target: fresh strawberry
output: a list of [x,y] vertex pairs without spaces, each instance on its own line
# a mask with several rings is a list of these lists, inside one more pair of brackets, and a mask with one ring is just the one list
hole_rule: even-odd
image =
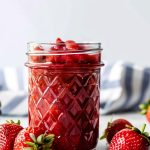
[[56,44],[53,45],[55,46],[50,47],[50,51],[54,51],[55,49],[55,51],[60,50],[66,50],[65,42],[61,39],[59,38],[56,39]]
[[39,51],[41,51],[45,49],[43,47],[39,45],[40,46],[37,46],[33,49]]
[[[32,55],[28,58],[33,62],[36,63],[44,62],[45,60],[45,56],[42,56],[38,55],[40,56],[36,55]],[[45,49],[40,45],[36,46],[34,48],[35,51],[43,51]]]
[[99,55],[93,54],[95,55],[91,54],[93,55],[86,55],[87,58],[89,63],[96,63],[101,62],[100,57]]
[[139,129],[138,129],[134,127],[130,127],[126,129],[124,129],[115,134],[112,140],[111,141],[109,148],[109,150],[148,150],[149,144],[150,146],[150,141],[149,136],[147,132],[144,132],[146,125],[145,123],[141,132]]
[[79,45],[76,43],[74,43],[76,42],[72,40],[68,40],[64,43],[66,44],[66,49],[71,50],[78,50],[79,49]]
[[57,38],[56,40],[56,44],[64,43],[64,42],[61,38]]
[[146,117],[149,123],[150,123],[150,100],[148,100],[148,102],[144,104],[140,104],[139,107],[141,111],[142,116],[143,115],[146,115]]
[[[78,53],[74,54],[73,52],[72,56],[70,53],[69,56],[66,52],[66,55],[62,55],[61,53],[58,53],[62,51],[67,52],[72,51],[83,50],[83,51],[87,49],[83,44],[76,43],[76,42],[72,40],[68,40],[64,42],[61,38],[57,38],[55,44],[54,42],[51,46],[51,43],[49,48],[48,48],[50,52],[50,55],[44,56],[39,55],[35,55],[31,56],[31,61],[37,63],[45,63],[56,64],[94,64],[100,62],[100,54],[80,54],[82,53],[76,54]],[[39,45],[35,47],[34,50],[43,50],[45,49],[41,46]]]
[[47,133],[45,130],[37,127],[35,128],[27,127],[29,128],[26,128],[21,131],[20,132],[16,138],[15,141],[14,145],[14,149],[12,150],[51,150],[54,139],[54,135],[52,134]]
[[105,129],[104,134],[100,139],[102,139],[106,138],[108,143],[110,143],[114,135],[121,130],[127,127],[125,126],[127,125],[132,126],[132,124],[126,120],[124,119],[116,119],[118,120],[114,120],[113,122],[108,122],[107,128]]
[[20,121],[17,122],[19,123],[14,123],[11,119],[10,123],[8,120],[7,123],[0,125],[0,150],[13,150],[13,147],[15,139],[17,135],[23,128],[24,127],[20,126]]

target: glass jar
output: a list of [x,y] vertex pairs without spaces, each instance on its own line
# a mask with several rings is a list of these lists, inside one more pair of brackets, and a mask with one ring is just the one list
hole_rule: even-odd
[[39,127],[44,128],[54,134],[55,134],[54,150],[91,150],[95,148],[97,144],[99,135],[99,117],[100,95],[100,69],[102,65],[101,60],[101,47],[100,43],[79,43],[77,44],[85,48],[81,50],[61,50],[61,46],[59,50],[52,50],[52,47],[54,47],[57,45],[53,43],[28,43],[29,52],[27,53],[28,57],[28,61],[26,65],[29,69],[29,100],[28,104],[29,114],[29,125],[32,127]]

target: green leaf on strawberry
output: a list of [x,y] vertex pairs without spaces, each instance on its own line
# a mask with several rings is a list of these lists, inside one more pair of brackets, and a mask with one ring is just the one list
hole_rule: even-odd
[[54,140],[54,134],[51,134],[44,131],[46,130],[38,128],[33,128],[29,127],[25,129],[20,132],[16,138],[14,146],[14,150],[51,150]]
[[142,104],[139,105],[139,108],[142,115],[145,115],[149,123],[150,121],[150,98],[146,103]]

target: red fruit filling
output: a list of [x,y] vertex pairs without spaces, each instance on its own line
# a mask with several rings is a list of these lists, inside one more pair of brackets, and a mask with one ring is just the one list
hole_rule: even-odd
[[[29,61],[36,63],[43,62],[45,61],[45,56],[38,55],[40,56],[34,55],[36,56],[31,56],[29,57]],[[39,45],[33,48],[35,49],[33,50],[38,51],[43,51],[45,49],[41,46]]]
[[[88,63],[90,64],[99,63],[101,58],[100,59],[100,54],[84,54],[78,53],[71,55],[67,55],[67,52],[79,51],[86,50],[86,49],[83,44],[79,44],[72,40],[68,40],[65,42],[59,38],[57,38],[56,41],[56,43],[51,45],[47,51],[48,53],[49,51],[50,55],[44,56],[38,55],[40,56],[34,55],[30,56],[30,58],[31,62],[38,63],[43,63],[45,62],[55,64],[88,64]],[[39,45],[35,47],[34,50],[39,51],[44,51],[44,48],[41,46]],[[56,51],[62,51],[66,52],[66,54],[62,54],[58,53],[57,55],[53,55],[56,54]]]
[[69,40],[65,42],[66,45],[66,49],[71,50],[78,50],[80,48],[78,44],[71,40]]

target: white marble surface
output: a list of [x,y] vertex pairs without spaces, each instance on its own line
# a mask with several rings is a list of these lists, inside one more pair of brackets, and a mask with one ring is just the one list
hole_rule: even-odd
[[[146,120],[145,117],[140,115],[141,114],[135,113],[126,113],[124,114],[118,114],[103,116],[101,116],[100,121],[100,135],[101,135],[103,131],[106,126],[108,121],[112,118],[114,119],[121,118],[127,119],[129,121],[134,125],[138,127],[139,127],[144,123],[148,124],[147,125],[146,131],[150,132],[150,126]],[[7,120],[11,119],[15,120],[20,119],[22,123],[22,124],[25,128],[28,124],[28,120],[27,117],[4,117],[0,116],[0,123],[6,122],[4,121]],[[103,141],[99,141],[97,148],[97,150],[107,150],[108,148],[108,146],[105,140]]]

